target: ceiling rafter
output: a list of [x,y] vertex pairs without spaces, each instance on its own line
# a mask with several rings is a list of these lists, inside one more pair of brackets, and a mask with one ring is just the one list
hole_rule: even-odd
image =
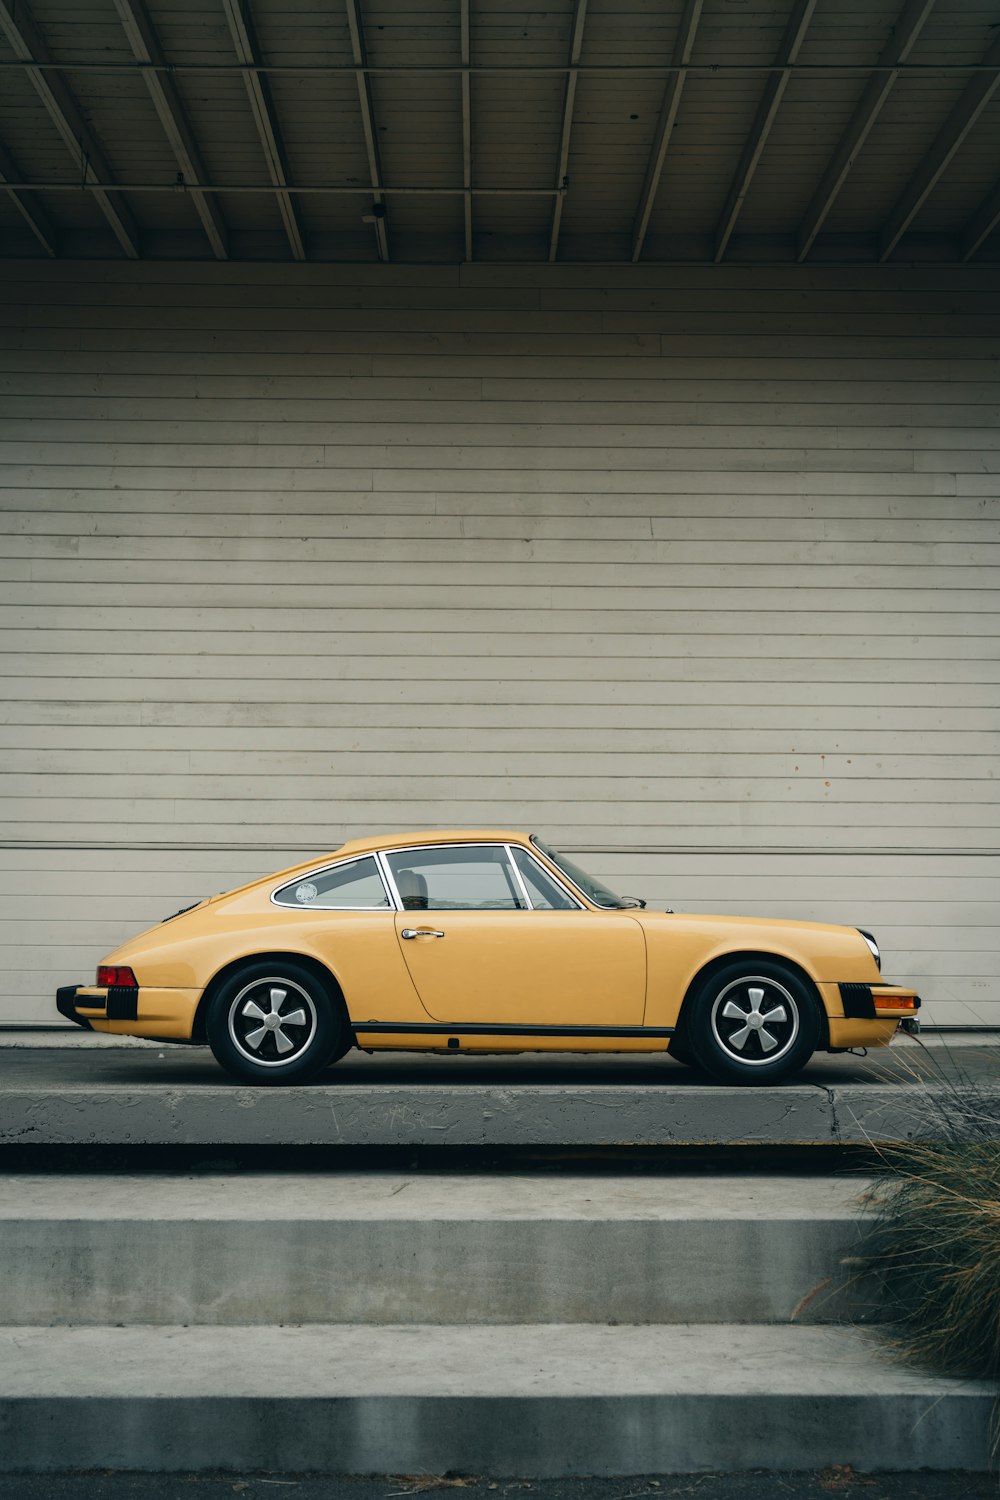
[[464,249],[466,262],[473,260],[473,203],[471,191],[472,181],[472,133],[471,110],[471,33],[469,0],[460,0],[460,42],[462,63],[461,86],[464,211]]
[[568,185],[568,165],[578,76],[577,69],[582,51],[588,0],[576,0],[571,36],[569,56],[569,71],[566,79],[563,115],[556,179],[557,196],[554,203],[548,257],[550,262],[556,261],[565,190]]
[[[799,228],[797,240],[797,258],[800,262],[806,258],[900,74],[896,64],[905,62],[935,4],[935,0],[909,0],[878,60],[879,71],[872,74],[834,151]],[[888,65],[891,71],[880,71]]]
[[791,77],[788,65],[794,64],[803,43],[818,0],[797,0],[788,22],[774,67],[761,99],[748,137],[743,149],[715,234],[714,261],[719,263],[723,258],[776,118],[780,104]]
[[[288,163],[268,82],[263,73],[256,71],[259,64],[259,53],[249,0],[221,0],[239,62],[255,69],[242,74],[269,177],[273,187],[288,187]],[[276,199],[293,258],[303,262],[306,258],[304,240],[295,205],[289,193],[278,193]]]
[[[623,62],[579,64],[577,71],[581,76],[666,78],[678,71],[701,78],[770,76],[777,65],[772,62],[731,62],[705,60],[681,66],[670,62],[629,64]],[[788,63],[788,72],[798,77],[868,77],[877,72],[897,72],[916,77],[967,77],[992,70],[984,63],[957,63],[945,60],[925,63],[885,64],[840,62]],[[178,62],[163,65],[160,71],[197,76],[243,76],[247,74],[320,77],[352,75],[359,70],[353,62],[347,63],[258,63]],[[17,59],[1,59],[0,73],[37,66],[44,71],[105,74],[137,74],[156,66],[106,60],[81,59],[70,62],[51,61],[32,63]],[[372,76],[450,76],[463,72],[461,61],[440,63],[422,62],[364,64],[361,70]],[[475,75],[521,77],[566,76],[567,63],[494,63],[473,64],[469,70]]]
[[362,127],[368,161],[373,203],[371,218],[374,224],[380,261],[388,261],[389,253],[385,204],[382,189],[382,176],[378,140],[375,128],[374,111],[370,79],[366,70],[367,62],[363,25],[357,0],[345,0],[360,108]]
[[11,200],[32,233],[50,257],[55,257],[57,252],[55,235],[47,215],[32,191],[19,185],[24,183],[24,178],[4,145],[0,142],[0,185],[6,189]]
[[[279,186],[263,183],[203,183],[205,193],[261,196],[271,192],[276,196],[358,196],[359,188],[356,181],[346,184],[335,183]],[[429,184],[383,185],[380,190],[384,197],[399,196],[465,196],[464,187]],[[468,191],[475,197],[554,198],[557,192],[556,188],[492,187],[473,187]],[[22,179],[18,184],[17,191],[66,192],[96,191],[95,185],[71,181],[32,180]],[[124,187],[130,193],[164,193],[163,180],[143,183],[129,181]]]
[[632,262],[637,262],[641,256],[683,92],[687,74],[683,69],[689,62],[705,0],[686,0],[672,55],[672,64],[675,69],[668,77],[646,169],[645,177],[633,223],[631,253]]
[[1000,37],[996,37],[981,62],[991,71],[979,72],[970,79],[915,173],[899,198],[878,235],[878,260],[882,262],[888,259],[930,195],[951,161],[1000,85]]
[[214,255],[220,260],[228,259],[228,234],[223,217],[214,199],[200,188],[207,176],[194,134],[172,78],[158,69],[167,61],[143,0],[113,0],[137,62],[157,64],[157,70],[144,71],[143,77],[155,109]]
[[999,182],[969,221],[961,235],[961,259],[966,260],[971,259],[1000,224],[1000,184]]
[[114,186],[113,174],[99,144],[86,123],[80,108],[60,72],[34,65],[51,63],[51,55],[24,0],[0,0],[0,26],[18,60],[27,64],[27,75],[80,172],[82,181],[92,188],[98,204],[126,256],[137,260],[140,254],[138,229],[126,204]]

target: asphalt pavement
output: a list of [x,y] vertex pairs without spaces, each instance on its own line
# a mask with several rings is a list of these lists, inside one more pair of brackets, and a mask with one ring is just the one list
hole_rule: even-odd
[[955,1473],[867,1474],[836,1466],[813,1473],[756,1472],[603,1479],[503,1480],[415,1475],[364,1477],[336,1475],[172,1474],[57,1474],[0,1476],[0,1500],[230,1500],[234,1494],[248,1500],[275,1500],[286,1495],[292,1500],[409,1500],[412,1496],[433,1500],[581,1500],[767,1500],[921,1500],[996,1500],[1000,1490],[996,1476]]
[[[666,1053],[518,1053],[510,1055],[388,1051],[371,1053],[353,1049],[309,1087],[336,1087],[382,1083],[404,1086],[433,1084],[542,1085],[580,1082],[660,1087],[703,1088],[709,1080],[699,1071],[679,1064]],[[0,1087],[15,1083],[57,1086],[67,1084],[120,1085],[136,1080],[165,1084],[223,1085],[246,1088],[221,1070],[207,1046],[178,1045],[126,1037],[107,1037],[75,1028],[50,1031],[0,1028]],[[840,1054],[817,1053],[791,1083],[830,1086],[838,1084],[913,1083],[921,1080],[1000,1084],[1000,1033],[919,1040],[898,1040],[887,1048]]]

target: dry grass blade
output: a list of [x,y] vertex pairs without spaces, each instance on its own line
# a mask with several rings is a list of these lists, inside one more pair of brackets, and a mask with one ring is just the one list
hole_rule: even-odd
[[397,1475],[392,1478],[405,1487],[388,1492],[386,1500],[394,1496],[403,1496],[421,1494],[433,1490],[449,1488],[473,1487],[481,1483],[478,1477],[468,1476]]
[[940,1076],[926,1092],[927,1125],[924,1142],[884,1151],[885,1175],[874,1184],[867,1198],[876,1215],[866,1238],[860,1264],[880,1277],[890,1313],[899,1323],[897,1346],[907,1358],[946,1374],[1000,1380],[1000,1122],[990,1093],[964,1078],[943,1088]]

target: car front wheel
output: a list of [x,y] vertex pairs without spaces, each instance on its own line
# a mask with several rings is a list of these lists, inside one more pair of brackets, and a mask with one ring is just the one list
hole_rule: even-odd
[[220,1066],[242,1080],[263,1085],[300,1083],[312,1078],[344,1051],[344,1027],[340,1010],[318,978],[304,965],[266,960],[243,967],[223,982],[209,1005],[206,1030],[209,1043]]
[[821,1024],[818,999],[806,981],[776,961],[748,959],[733,963],[715,971],[703,982],[689,1004],[688,1037],[694,1054],[703,1067],[719,1081],[754,1085],[778,1083],[802,1069],[819,1042]]

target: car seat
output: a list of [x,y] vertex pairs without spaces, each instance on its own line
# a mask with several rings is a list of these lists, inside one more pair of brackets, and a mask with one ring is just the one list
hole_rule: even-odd
[[396,874],[395,879],[404,910],[428,910],[428,888],[426,878],[412,869],[401,869]]

